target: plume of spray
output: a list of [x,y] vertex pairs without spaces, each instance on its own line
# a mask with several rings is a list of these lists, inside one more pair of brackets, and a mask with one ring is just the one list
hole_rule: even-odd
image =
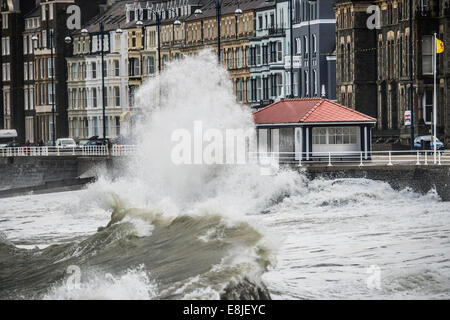
[[[210,50],[204,50],[195,55],[168,64],[160,76],[149,79],[136,93],[136,105],[142,116],[133,131],[139,149],[138,155],[129,162],[125,178],[113,183],[104,183],[104,187],[120,199],[120,203],[129,207],[139,207],[175,215],[207,212],[241,216],[260,210],[273,199],[298,189],[304,184],[300,175],[285,170],[274,177],[261,176],[260,168],[255,164],[178,164],[173,162],[173,151],[176,143],[173,139],[173,133],[181,129],[192,138],[191,145],[193,152],[196,146],[194,123],[200,123],[204,132],[214,130],[222,132],[239,129],[249,133],[250,144],[254,146],[255,132],[251,109],[247,106],[237,103],[231,80],[226,69],[217,63],[216,57]],[[228,144],[224,142],[224,155],[228,152]],[[114,197],[113,204],[118,201]]]

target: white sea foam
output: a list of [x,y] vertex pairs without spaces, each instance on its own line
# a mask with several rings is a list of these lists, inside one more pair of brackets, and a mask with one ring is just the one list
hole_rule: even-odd
[[[52,286],[48,293],[41,297],[46,300],[138,300],[149,300],[154,298],[157,294],[157,286],[155,282],[151,280],[143,265],[136,268],[130,268],[123,274],[118,276],[114,276],[108,273],[90,272],[81,277],[81,282],[73,284],[66,281]],[[88,279],[83,281],[83,277]]]

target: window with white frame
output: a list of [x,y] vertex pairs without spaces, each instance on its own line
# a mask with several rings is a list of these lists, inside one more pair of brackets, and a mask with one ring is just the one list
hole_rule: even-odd
[[306,36],[304,36],[304,38],[303,45],[305,54],[309,53],[308,37]]
[[301,38],[296,38],[296,53],[299,55],[303,54],[302,53],[302,49],[301,42],[302,44]]
[[282,61],[283,57],[282,43],[283,42],[279,41],[277,43],[277,61],[280,62]]
[[317,51],[317,38],[315,34],[313,34],[312,37],[312,53],[316,53]]
[[313,144],[330,144],[334,145],[339,144],[347,145],[352,144],[357,144],[357,137],[358,127],[331,127],[325,128],[315,127],[312,132],[313,136]]

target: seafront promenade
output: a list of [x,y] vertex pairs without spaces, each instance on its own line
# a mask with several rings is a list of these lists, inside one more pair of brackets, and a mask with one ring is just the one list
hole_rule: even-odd
[[[393,188],[400,189],[409,187],[418,192],[426,193],[433,188],[445,202],[450,200],[450,152],[446,151],[436,153],[436,159],[432,151],[384,151],[380,152],[368,152],[335,154],[325,153],[313,153],[308,160],[302,160],[300,154],[290,153],[249,153],[247,159],[250,162],[257,160],[262,167],[270,168],[273,175],[280,168],[287,167],[306,174],[310,179],[323,178],[327,179],[346,178],[366,178],[388,182]],[[33,147],[17,148],[9,150],[0,149],[0,197],[6,197],[27,194],[71,190],[82,187],[94,181],[100,176],[106,176],[115,179],[123,175],[130,158],[144,151],[135,146],[124,146],[116,145],[110,150],[104,146],[85,147],[69,149],[60,149],[52,147]]]

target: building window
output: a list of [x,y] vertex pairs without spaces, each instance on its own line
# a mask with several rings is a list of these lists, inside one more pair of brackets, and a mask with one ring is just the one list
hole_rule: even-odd
[[52,104],[54,103],[54,99],[53,86],[50,82],[48,85],[48,104]]
[[97,103],[97,88],[93,88],[92,91],[92,107],[95,108],[96,108],[98,104]]
[[315,70],[313,70],[312,73],[313,88],[313,92],[314,96],[317,96],[318,92],[317,75],[317,71]]
[[115,117],[115,128],[116,128],[115,132],[116,136],[120,136],[120,117]]
[[279,41],[277,43],[277,61],[280,62],[281,62],[283,58],[282,43],[283,42]]
[[268,47],[267,45],[263,45],[262,48],[262,55],[263,59],[262,63],[265,65],[269,64],[268,63]]
[[304,48],[304,53],[307,54],[309,53],[308,41],[308,37],[306,36],[304,36],[303,46]]
[[313,144],[327,144],[327,128],[313,128]]
[[49,78],[53,78],[54,76],[54,60],[50,59],[48,59],[48,76]]
[[119,77],[120,75],[120,65],[119,60],[114,60],[114,73],[116,77]]
[[296,53],[299,55],[303,54],[302,53],[301,42],[301,38],[296,38]]
[[24,63],[24,80],[28,80],[28,63]]
[[261,100],[261,94],[262,84],[261,77],[257,77],[256,80],[256,99],[257,101]]
[[92,62],[91,66],[92,68],[92,79],[96,79],[97,77],[97,64],[96,62]]
[[427,124],[431,124],[432,122],[433,101],[433,89],[429,88],[428,87],[425,91],[423,98],[423,108],[424,122]]
[[29,110],[29,93],[28,89],[24,89],[24,104],[25,110]]
[[[78,66],[75,62],[72,67],[73,67],[73,79],[76,80],[78,79]],[[41,75],[43,71],[42,70],[42,63],[41,65]],[[42,79],[42,74],[41,77]],[[42,62],[42,60],[40,61]]]
[[423,36],[422,41],[422,74],[426,75],[431,74],[433,74],[433,67],[432,63],[433,57],[433,36]]
[[261,65],[261,49],[260,45],[257,45],[256,48],[256,65]]
[[312,53],[316,53],[317,51],[317,39],[315,34],[313,34],[312,37]]
[[98,121],[97,117],[93,117],[93,128],[94,136],[98,136]]
[[149,57],[148,60],[148,74],[154,74],[155,70],[155,64],[154,66],[155,62],[154,64],[155,60],[154,57]]
[[232,69],[233,67],[233,53],[231,49],[229,49],[227,55],[228,65],[228,69]]
[[243,100],[242,83],[242,79],[237,79],[236,82],[236,88],[237,100],[238,102],[242,102]]
[[[242,49],[240,48],[238,48],[236,52],[237,68],[242,68]],[[267,47],[266,48],[267,50]]]
[[[344,127],[338,127],[334,128],[327,128],[328,134],[328,144],[356,144],[357,140],[357,131],[355,127],[346,128]],[[314,135],[314,130],[313,132],[313,137]]]
[[118,87],[114,87],[114,94],[115,106],[118,107],[120,106],[120,88]]

